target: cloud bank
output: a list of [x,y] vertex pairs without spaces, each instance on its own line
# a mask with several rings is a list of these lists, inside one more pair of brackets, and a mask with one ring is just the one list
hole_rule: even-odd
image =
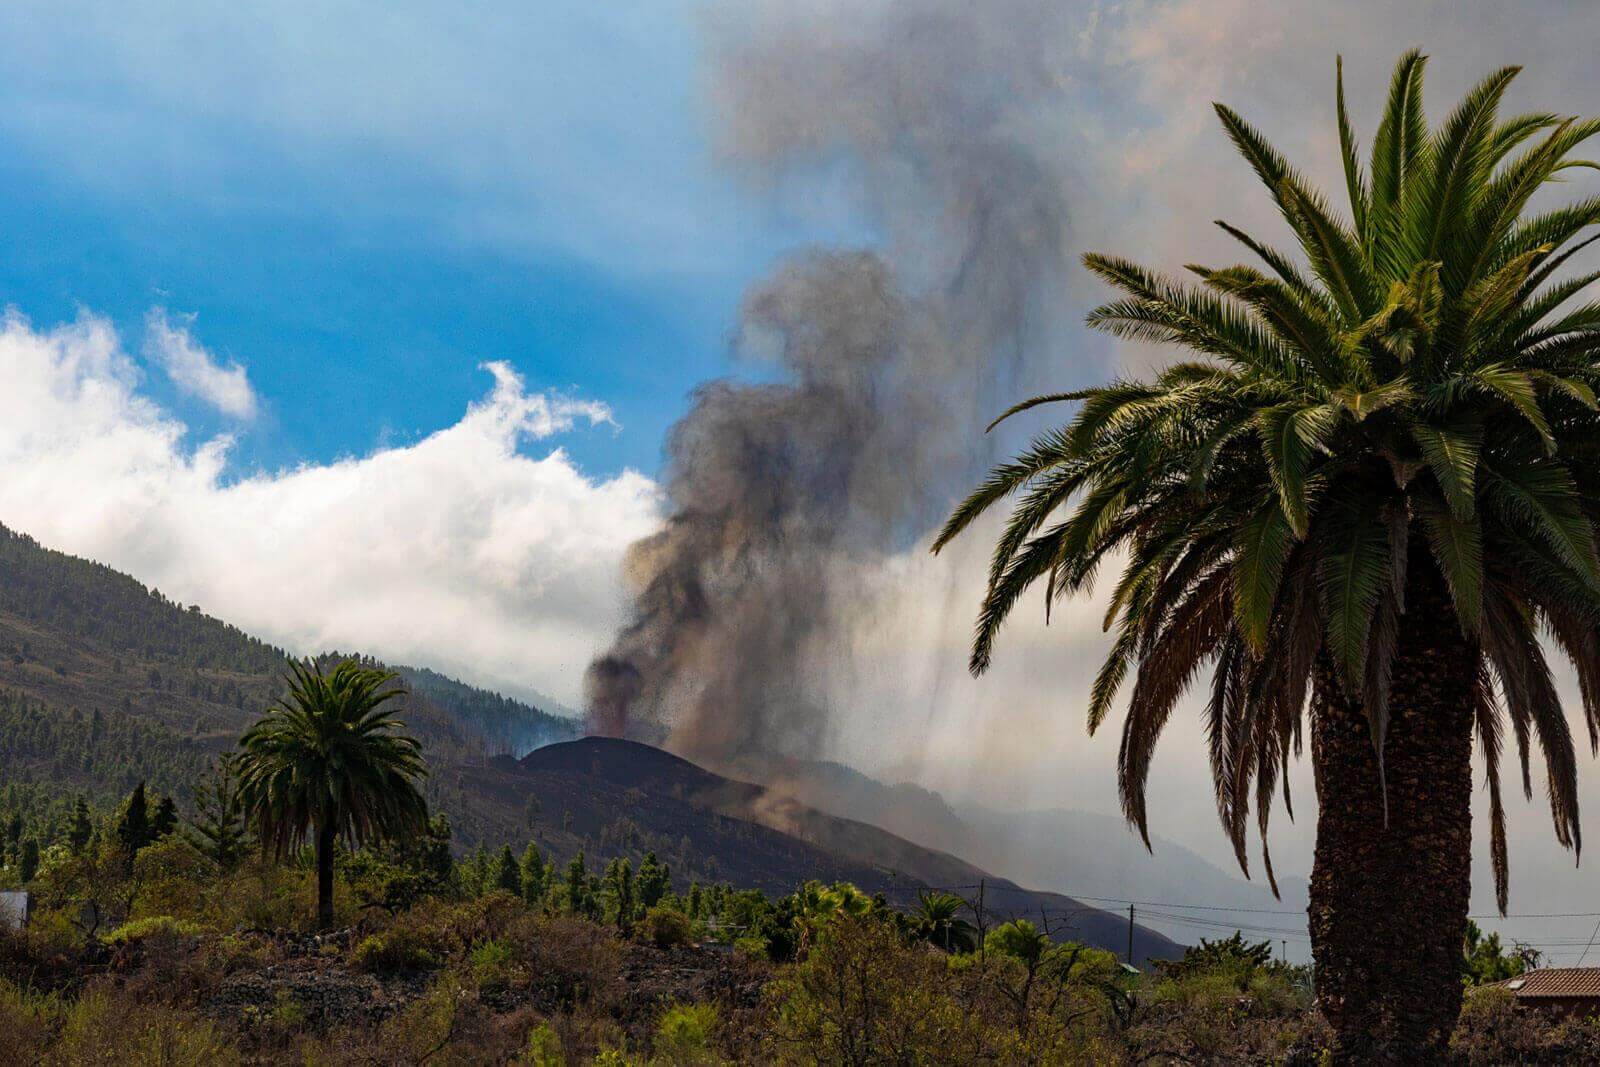
[[[294,651],[355,647],[394,661],[425,663],[515,692],[540,691],[571,702],[587,659],[620,618],[619,563],[624,546],[655,527],[655,484],[633,471],[605,480],[589,479],[558,447],[536,457],[522,447],[611,417],[603,404],[530,391],[510,365],[487,364],[494,387],[454,424],[410,445],[282,471],[227,478],[228,436],[191,443],[188,427],[140,392],[141,372],[109,321],[85,313],[69,324],[41,330],[13,312],[0,327],[0,471],[0,521],[57,548],[97,559]],[[219,369],[189,333],[155,313],[150,321],[156,360],[178,379],[202,365],[222,374],[222,388],[211,378],[212,403],[241,403],[244,368]]]

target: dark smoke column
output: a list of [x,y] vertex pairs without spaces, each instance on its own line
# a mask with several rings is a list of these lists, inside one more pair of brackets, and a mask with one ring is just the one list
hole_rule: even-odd
[[740,1],[709,16],[713,95],[729,160],[757,186],[778,193],[825,167],[844,172],[886,241],[873,251],[810,250],[797,255],[744,298],[735,355],[782,370],[781,384],[706,383],[666,442],[666,489],[671,511],[663,530],[631,547],[625,565],[635,611],[609,651],[590,666],[585,683],[591,730],[663,742],[682,752],[724,760],[757,753],[815,756],[826,747],[830,709],[816,704],[808,680],[812,652],[855,605],[858,569],[911,542],[939,517],[955,488],[988,458],[976,452],[984,423],[1046,360],[1062,274],[1065,218],[1062,188],[1034,119],[1059,101],[1063,58],[1072,37],[1056,4],[1005,0],[979,5],[962,0],[814,3]]

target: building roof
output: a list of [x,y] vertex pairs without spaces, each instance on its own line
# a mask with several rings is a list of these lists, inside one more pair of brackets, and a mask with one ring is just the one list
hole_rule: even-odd
[[1600,998],[1600,967],[1579,968],[1545,968],[1532,971],[1498,984],[1512,992],[1519,1000],[1549,998]]

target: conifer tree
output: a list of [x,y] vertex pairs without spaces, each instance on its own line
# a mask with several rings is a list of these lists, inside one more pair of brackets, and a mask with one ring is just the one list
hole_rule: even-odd
[[250,848],[249,836],[237,774],[235,760],[232,754],[225,754],[213,771],[194,791],[194,815],[188,822],[190,844],[211,859],[224,874],[234,869]]
[[509,844],[505,844],[497,857],[489,884],[490,888],[501,890],[520,896],[522,891],[520,870],[515,856]]
[[117,820],[115,834],[130,860],[135,853],[151,841],[151,830],[145,784],[142,780],[127,799]]
[[88,807],[84,797],[81,793],[75,801],[67,832],[67,841],[70,851],[75,855],[80,855],[89,843],[93,830]]
[[149,841],[153,842],[164,838],[176,829],[178,819],[175,804],[171,796],[167,795],[162,797],[150,822],[149,833]]
[[21,839],[18,865],[20,882],[24,884],[30,882],[38,871],[40,857],[38,843],[32,836]]
[[530,905],[535,905],[544,898],[546,889],[545,864],[536,843],[530,842],[526,847],[521,862],[521,890],[524,901]]
[[655,853],[651,851],[646,854],[638,874],[638,895],[641,906],[645,909],[655,906],[670,890],[670,870],[668,866],[659,862]]
[[584,910],[584,899],[588,889],[584,851],[580,849],[568,865],[565,888],[567,897],[566,903],[572,912],[581,914]]

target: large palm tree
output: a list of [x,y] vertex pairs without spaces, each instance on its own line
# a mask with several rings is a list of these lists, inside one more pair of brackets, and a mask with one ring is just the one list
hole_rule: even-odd
[[1515,737],[1524,792],[1532,796],[1529,747],[1541,750],[1557,838],[1577,851],[1579,836],[1574,747],[1546,654],[1557,649],[1575,666],[1592,748],[1600,731],[1600,578],[1595,523],[1600,514],[1600,418],[1596,406],[1600,304],[1571,302],[1597,275],[1563,271],[1600,223],[1600,198],[1532,212],[1530,199],[1582,162],[1570,155],[1600,124],[1543,112],[1500,119],[1497,108],[1517,68],[1501,69],[1476,86],[1438,129],[1428,129],[1422,110],[1423,57],[1412,51],[1399,60],[1367,166],[1362,166],[1338,79],[1337,116],[1350,214],[1337,214],[1258,132],[1227,107],[1215,107],[1227,133],[1281,211],[1303,260],[1219,222],[1262,266],[1191,267],[1187,285],[1114,257],[1087,255],[1086,266],[1122,294],[1090,314],[1089,324],[1127,339],[1174,344],[1195,354],[1152,377],[1027,400],[1006,414],[1061,400],[1081,403],[1072,419],[992,474],[950,517],[935,551],[1001,500],[1020,492],[995,550],[970,661],[975,674],[988,667],[997,632],[1023,592],[1041,581],[1050,600],[1086,591],[1102,564],[1121,567],[1105,621],[1115,640],[1092,688],[1087,725],[1094,732],[1131,674],[1118,763],[1122,807],[1147,840],[1145,786],[1155,744],[1176,703],[1205,668],[1203,716],[1219,814],[1243,867],[1251,803],[1264,843],[1269,810],[1303,738],[1306,699],[1319,808],[1310,913],[1319,1005],[1338,1034],[1342,1059],[1438,1055],[1460,1005],[1459,961],[1469,895],[1473,735],[1486,765],[1497,898],[1505,910],[1507,857],[1499,774],[1505,721]]
[[333,856],[336,840],[342,838],[354,846],[423,831],[427,821],[426,803],[417,785],[427,773],[418,742],[402,732],[403,726],[385,705],[398,694],[393,673],[345,660],[327,674],[311,663],[292,663],[287,696],[243,735],[237,767],[242,804],[262,843],[281,859],[300,850],[309,837],[314,843],[318,882],[318,924],[328,927],[333,920]]

